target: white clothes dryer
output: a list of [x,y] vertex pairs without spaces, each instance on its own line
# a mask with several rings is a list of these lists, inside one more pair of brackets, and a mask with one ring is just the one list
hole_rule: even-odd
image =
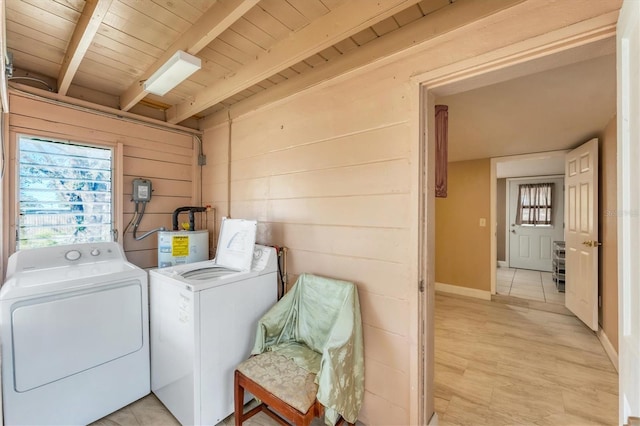
[[21,250],[9,257],[6,280],[0,291],[0,324],[2,344],[2,381],[5,425],[67,425],[91,423],[150,393],[150,376],[148,330],[148,292],[146,272],[127,261],[124,253],[117,243],[104,242],[58,246]]
[[[233,412],[233,381],[235,367],[249,356],[255,337],[257,322],[277,300],[277,254],[275,248],[250,244],[253,265],[249,271],[239,271],[225,268],[213,260],[159,269],[150,271],[151,331],[151,389],[182,425],[210,425],[217,424]],[[224,248],[236,245],[239,241],[237,235],[233,244],[219,243],[217,258],[225,258]],[[245,241],[242,245],[249,246]]]

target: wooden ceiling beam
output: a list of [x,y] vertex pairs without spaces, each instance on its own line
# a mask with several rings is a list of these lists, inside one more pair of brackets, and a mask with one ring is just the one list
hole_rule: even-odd
[[90,45],[113,0],[86,0],[82,13],[75,28],[68,46],[58,77],[58,93],[62,95],[66,94],[77,71]]
[[167,110],[167,121],[177,123],[212,106],[225,99],[319,52],[348,37],[417,3],[419,0],[354,0],[344,3],[296,32],[292,36],[279,41],[267,51],[258,56],[256,60],[246,65],[237,71],[220,79],[195,96],[192,100],[173,106]]
[[143,82],[148,78],[179,50],[185,51],[191,55],[195,55],[258,3],[259,0],[219,0],[209,8],[202,17],[161,55],[152,66],[143,73],[140,79],[132,84],[121,96],[121,110],[128,111],[148,94],[143,87]]

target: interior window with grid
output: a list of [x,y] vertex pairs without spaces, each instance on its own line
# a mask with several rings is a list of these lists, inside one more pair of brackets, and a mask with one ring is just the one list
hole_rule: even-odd
[[20,135],[18,143],[18,203],[17,249],[86,242],[111,241],[113,224],[112,183],[112,173],[113,151],[109,148],[86,146],[78,143],[53,141]]
[[516,221],[518,225],[552,225],[553,193],[553,183],[536,183],[534,184],[523,184],[519,185]]

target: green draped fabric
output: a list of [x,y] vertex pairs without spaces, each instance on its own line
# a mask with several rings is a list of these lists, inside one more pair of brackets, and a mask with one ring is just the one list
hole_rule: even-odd
[[364,364],[362,326],[359,302],[356,286],[349,282],[330,279],[304,273],[299,278],[293,288],[275,305],[265,314],[258,324],[256,339],[252,354],[258,354],[268,351],[275,351],[294,360],[297,365],[315,374],[318,387],[317,399],[325,408],[325,424],[334,426],[340,415],[350,423],[355,423],[362,404],[364,393]]

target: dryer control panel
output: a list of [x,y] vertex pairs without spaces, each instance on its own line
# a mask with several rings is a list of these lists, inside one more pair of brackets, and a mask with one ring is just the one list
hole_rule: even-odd
[[7,269],[7,279],[15,273],[61,267],[75,265],[118,260],[124,262],[128,261],[127,260],[119,244],[114,242],[98,242],[96,243],[88,243],[53,246],[21,250],[11,255],[8,262]]

